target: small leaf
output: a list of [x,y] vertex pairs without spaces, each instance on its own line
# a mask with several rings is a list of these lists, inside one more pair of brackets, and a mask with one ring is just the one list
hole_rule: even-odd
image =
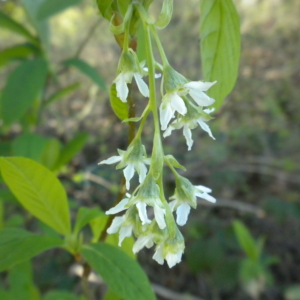
[[64,65],[68,66],[72,66],[76,68],[81,72],[91,79],[94,82],[101,88],[104,90],[106,90],[106,85],[103,79],[95,68],[90,65],[86,62],[78,58],[72,58],[74,59],[70,59],[63,62]]
[[17,67],[9,76],[1,98],[2,106],[2,117],[5,124],[9,125],[13,122],[19,120],[27,111],[40,94],[43,88],[45,81],[47,73],[47,65],[45,60],[41,59],[32,60],[26,61]]
[[128,104],[127,102],[125,103],[120,100],[117,96],[116,85],[114,84],[112,84],[110,91],[110,103],[113,110],[116,115],[119,119],[124,120],[128,119]]
[[27,210],[33,215],[54,229],[59,233],[67,236],[71,233],[69,209],[65,190],[55,175],[43,166],[27,158],[13,157],[6,158],[2,157],[0,160],[0,169],[5,182],[16,197]]
[[158,28],[161,29],[165,28],[169,23],[172,17],[173,11],[173,0],[164,0],[162,8],[160,15],[158,19],[155,23],[154,25]]
[[90,265],[94,268],[96,272],[100,274],[109,287],[113,291],[125,300],[139,299],[140,300],[152,300],[156,299],[147,277],[137,262],[132,259],[119,249],[113,246],[103,243],[84,245],[80,252]]
[[81,207],[78,212],[75,225],[74,228],[74,232],[77,233],[86,225],[103,214],[99,209],[94,208],[94,209],[83,207]]
[[237,220],[233,221],[233,226],[235,233],[240,245],[246,253],[250,259],[255,261],[259,259],[259,255],[261,250],[257,248],[255,241],[252,237],[250,233],[243,223]]
[[50,237],[46,236],[41,236],[33,234],[22,229],[5,229],[0,231],[0,271],[6,270],[17,264],[28,260],[42,252],[52,248],[62,246],[63,241],[57,238]]
[[56,161],[55,169],[58,169],[65,165],[70,161],[71,161],[74,156],[82,149],[85,144],[88,137],[88,133],[78,133],[62,150],[57,162]]
[[37,40],[24,26],[19,23],[15,21],[7,15],[3,13],[0,10],[0,27],[5,28],[22,36],[35,43],[37,42]]
[[128,8],[132,1],[130,0],[117,0],[118,4],[119,11],[120,11],[123,16],[125,16],[128,11]]
[[34,45],[29,43],[24,43],[26,44],[22,44],[18,45],[5,49],[0,52],[0,68],[4,67],[6,65],[12,61],[15,60],[23,60],[28,57],[32,54],[37,54],[39,53],[39,49]]
[[44,104],[47,105],[51,103],[55,102],[68,95],[78,88],[80,85],[80,83],[75,83],[70,85],[69,85],[57,91],[53,94],[46,100]]
[[121,300],[120,296],[119,296],[115,293],[109,289],[106,293],[103,299],[104,300]]
[[240,30],[239,17],[232,0],[201,0],[201,7],[200,31],[201,49],[201,57],[204,80],[211,82],[216,80],[217,82],[213,87],[209,89],[208,94],[216,100],[213,106],[217,109],[221,106],[224,99],[231,91],[235,84],[237,78],[240,54]]
[[41,152],[41,157],[39,161],[41,164],[47,168],[52,171],[56,170],[56,166],[57,162],[58,161],[61,154],[61,143],[56,139],[48,139],[42,153]]
[[114,0],[97,0],[97,4],[99,9],[102,16],[107,19],[110,20],[113,14],[111,7],[112,4]]
[[42,20],[40,19],[45,19],[51,17],[56,14],[57,14],[70,7],[76,5],[80,4],[83,0],[62,0],[64,1],[58,0],[44,0],[42,4],[40,6],[37,12],[37,19]]

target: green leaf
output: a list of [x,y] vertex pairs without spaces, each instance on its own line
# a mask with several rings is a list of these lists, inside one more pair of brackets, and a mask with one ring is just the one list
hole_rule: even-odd
[[3,93],[1,98],[2,104],[2,117],[5,124],[9,125],[13,122],[19,120],[27,111],[42,91],[45,81],[47,73],[47,65],[44,59],[37,59],[35,60],[26,61],[20,65],[11,73],[3,90]]
[[98,218],[99,216],[103,215],[103,211],[102,213],[99,209],[94,208],[94,209],[83,207],[81,207],[78,212],[74,228],[74,232],[77,234],[83,227],[89,223],[94,219]]
[[127,102],[125,103],[120,100],[117,96],[116,85],[114,84],[112,84],[110,91],[110,103],[113,110],[116,115],[119,119],[124,120],[128,119],[128,104]]
[[15,21],[7,15],[3,13],[0,10],[0,27],[5,28],[26,38],[31,41],[35,43],[37,42],[37,40],[24,26],[19,23]]
[[44,0],[44,1],[40,6],[37,12],[37,19],[42,20],[40,19],[45,19],[51,17],[56,14],[57,14],[70,7],[76,5],[80,4],[83,0],[62,0],[64,1],[58,0]]
[[0,69],[6,65],[13,60],[23,60],[27,58],[32,54],[38,54],[39,52],[38,48],[32,44],[28,43],[18,45],[5,49],[0,52]]
[[42,252],[55,247],[60,247],[63,243],[61,239],[45,236],[41,236],[33,234],[22,229],[5,229],[0,231],[0,271],[6,270],[17,264],[28,260]]
[[217,82],[213,87],[209,89],[208,94],[216,100],[213,107],[218,108],[222,105],[224,98],[230,93],[234,86],[237,78],[240,54],[240,30],[239,17],[232,0],[201,0],[201,7],[200,31],[201,49],[201,55],[203,76],[205,81],[211,82],[216,80]]
[[43,151],[40,159],[39,162],[47,168],[52,171],[55,171],[57,162],[59,160],[61,153],[61,143],[56,139],[48,139],[48,140]]
[[43,166],[27,158],[14,157],[6,158],[2,157],[0,160],[0,169],[5,182],[16,197],[27,210],[33,215],[51,227],[59,233],[67,236],[71,234],[69,209],[65,190],[55,175]]
[[139,62],[146,61],[146,52],[147,54],[146,47],[146,42],[145,40],[146,38],[143,26],[141,23],[138,30],[137,41],[137,54]]
[[120,296],[119,296],[115,293],[109,289],[105,295],[103,299],[104,300],[121,300]]
[[96,272],[100,274],[111,290],[116,293],[125,300],[139,299],[140,300],[152,300],[156,299],[147,277],[137,262],[132,259],[119,249],[113,246],[103,243],[85,245],[81,250],[81,253],[90,265],[94,268]]
[[164,0],[162,8],[160,15],[158,19],[155,23],[154,25],[158,28],[161,29],[165,28],[169,23],[172,17],[173,11],[173,0]]
[[112,12],[111,6],[114,0],[97,0],[97,4],[100,12],[103,17],[109,20],[111,19],[113,13]]
[[70,59],[63,62],[64,65],[68,66],[72,66],[76,68],[88,77],[101,88],[104,90],[106,90],[106,85],[103,79],[95,68],[90,65],[85,61],[82,60],[78,58],[72,58],[74,59]]
[[85,144],[88,137],[88,133],[78,133],[62,150],[55,167],[56,170],[67,164],[83,147]]
[[250,233],[243,223],[237,220],[233,221],[233,226],[235,233],[240,245],[246,253],[250,259],[256,261],[259,259],[259,255],[261,251],[260,247],[260,245],[258,250],[255,241],[252,237]]
[[38,162],[40,162],[41,157],[44,150],[46,146],[48,139],[39,135],[31,133],[24,133],[13,140],[12,145],[12,155],[15,156],[20,156],[29,158],[34,160]]
[[78,88],[80,85],[80,83],[75,83],[70,85],[69,85],[57,91],[53,94],[46,100],[44,104],[47,105],[51,103],[55,102],[68,95]]
[[49,292],[48,292],[43,299],[44,300],[79,300],[79,298],[73,294],[67,291],[59,290],[54,290]]
[[[37,18],[37,14],[39,10],[41,5],[43,5],[44,1],[45,0],[21,0],[22,3],[28,16],[36,30],[43,47],[41,48],[47,52],[49,51],[50,45],[50,28],[48,20],[40,20]],[[48,55],[47,53],[46,56]]]
[[11,299],[26,300],[38,300],[40,299],[39,295],[39,291],[37,289],[34,285],[32,275],[32,267],[30,261],[25,261],[13,267],[9,274],[9,278],[10,294]]
[[128,11],[128,8],[132,1],[130,0],[117,0],[118,4],[119,11],[120,11],[123,16],[125,16],[127,11]]

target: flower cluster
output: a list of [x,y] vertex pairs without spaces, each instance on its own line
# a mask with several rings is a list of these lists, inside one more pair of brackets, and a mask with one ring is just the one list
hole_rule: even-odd
[[[193,142],[191,130],[199,125],[210,137],[214,139],[207,122],[213,118],[209,114],[213,112],[213,108],[208,108],[216,101],[204,93],[217,82],[190,81],[172,68],[168,62],[153,27],[147,27],[147,18],[143,24],[145,28],[147,53],[147,63],[149,70],[139,61],[135,52],[126,45],[123,49],[118,67],[117,75],[113,83],[116,87],[117,97],[123,102],[127,102],[129,91],[128,85],[134,77],[141,95],[150,99],[141,117],[131,121],[142,120],[138,132],[126,150],[118,150],[119,155],[110,157],[99,164],[109,164],[118,163],[116,169],[123,169],[124,176],[126,181],[126,190],[130,191],[131,181],[136,171],[140,183],[131,194],[127,193],[125,197],[115,206],[107,211],[106,215],[113,215],[125,212],[122,216],[115,216],[110,226],[106,232],[110,234],[119,234],[119,247],[126,237],[135,236],[136,240],[132,252],[136,253],[145,247],[150,248],[155,246],[155,251],[153,257],[159,264],[163,264],[165,259],[170,268],[180,262],[185,248],[184,239],[178,227],[186,224],[191,208],[197,208],[197,197],[201,198],[213,203],[217,200],[211,194],[211,189],[201,185],[194,185],[187,179],[178,174],[175,168],[183,168],[173,156],[164,154],[161,142],[161,129],[164,137],[170,136],[173,130],[183,129],[183,133],[189,150],[191,150]],[[153,115],[154,127],[154,137],[152,155],[149,159],[144,146],[141,141],[141,134],[147,117],[150,111]],[[167,201],[164,194],[162,178],[164,163],[170,168],[176,179],[176,185],[173,196]],[[154,34],[163,63],[162,66],[153,59],[151,42],[150,31]],[[162,72],[161,89],[161,103],[157,104],[155,89],[155,78],[160,77],[155,74],[155,68]],[[149,75],[149,87],[142,78]],[[125,41],[129,36],[129,32],[125,33]]]

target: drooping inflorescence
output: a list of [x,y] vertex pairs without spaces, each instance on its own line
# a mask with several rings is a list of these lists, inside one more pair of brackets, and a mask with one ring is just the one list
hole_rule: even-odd
[[[119,246],[126,237],[134,235],[137,239],[133,247],[133,252],[136,253],[145,247],[149,248],[155,246],[154,260],[161,264],[166,260],[170,268],[181,261],[181,257],[185,249],[184,239],[177,225],[182,226],[186,224],[191,207],[196,209],[198,197],[214,203],[216,199],[210,195],[211,189],[201,185],[195,186],[187,179],[178,174],[175,168],[183,168],[172,155],[166,155],[163,150],[161,138],[171,135],[173,130],[182,129],[188,149],[191,150],[193,143],[191,130],[199,126],[214,139],[207,122],[213,118],[209,115],[214,110],[209,107],[216,101],[204,93],[217,82],[191,81],[173,69],[169,63],[156,31],[168,24],[171,14],[167,8],[163,9],[157,22],[152,21],[141,1],[134,1],[130,4],[122,25],[117,29],[112,24],[111,28],[119,33],[121,26],[124,30],[123,50],[119,62],[117,74],[114,82],[118,99],[126,104],[129,92],[128,85],[134,77],[140,92],[144,97],[149,99],[145,101],[145,110],[141,117],[138,131],[126,150],[118,150],[120,156],[113,156],[100,162],[100,164],[112,164],[118,162],[117,169],[123,169],[126,185],[128,192],[124,198],[105,214],[112,215],[125,211],[124,215],[115,217],[107,231],[108,234],[119,233]],[[132,34],[132,26],[136,24],[137,17],[142,24],[145,43],[147,68],[144,68],[144,62],[140,62],[134,50],[130,46],[130,38]],[[153,116],[154,128],[154,137],[152,154],[148,157],[141,139],[141,135],[145,121],[150,112]],[[163,166],[169,167],[175,176],[176,186],[173,196],[167,201],[164,194],[163,183]],[[156,69],[162,73],[160,102],[157,101],[156,92]],[[154,38],[160,54],[162,66],[155,60],[152,49],[152,38]],[[136,172],[139,177],[139,185],[130,193],[131,188],[130,181]],[[149,87],[142,78],[148,77]],[[173,213],[176,212],[176,222]],[[151,209],[154,214],[149,214]]]

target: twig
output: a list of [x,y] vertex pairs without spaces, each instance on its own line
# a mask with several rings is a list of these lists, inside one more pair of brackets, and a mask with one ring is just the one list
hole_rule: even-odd
[[96,183],[100,185],[101,185],[109,190],[113,190],[112,189],[114,185],[109,182],[101,177],[95,175],[89,172],[86,172],[85,175],[86,180],[88,180]]
[[221,207],[226,207],[235,209],[244,212],[252,213],[256,215],[260,218],[264,217],[266,215],[264,210],[254,205],[246,203],[244,203],[240,201],[225,199],[221,199],[217,198],[217,202],[215,203],[211,203],[207,201],[199,199],[198,198],[198,203],[201,205],[212,207],[216,206]]

